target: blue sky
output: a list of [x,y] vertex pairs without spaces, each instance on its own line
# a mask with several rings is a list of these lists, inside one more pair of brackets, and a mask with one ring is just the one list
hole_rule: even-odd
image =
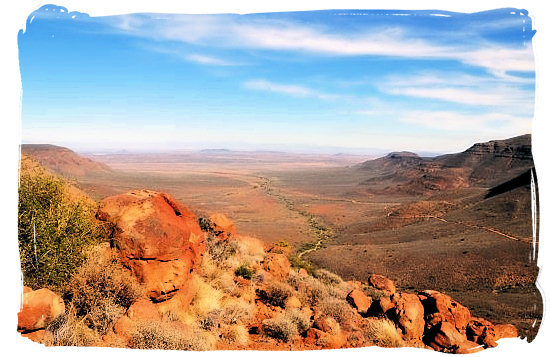
[[102,17],[92,17],[55,6],[46,6],[30,15],[24,31],[19,34],[20,61],[23,92],[22,115],[22,139],[24,143],[53,143],[81,151],[122,150],[159,151],[212,148],[364,153],[400,150],[427,152],[458,152],[475,142],[509,137],[530,132],[534,106],[535,74],[531,40],[534,32],[526,10],[504,9],[472,14],[462,14],[439,11],[386,11],[346,10],[241,15],[202,15],[136,14]]

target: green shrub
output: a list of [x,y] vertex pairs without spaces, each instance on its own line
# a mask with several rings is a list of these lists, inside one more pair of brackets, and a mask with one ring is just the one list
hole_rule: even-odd
[[241,264],[235,271],[235,275],[243,277],[244,279],[251,280],[255,273],[254,269],[253,269],[247,264]]
[[77,267],[81,265],[85,258],[85,249],[107,238],[107,232],[104,225],[95,219],[96,207],[81,195],[71,194],[70,189],[77,191],[61,179],[49,174],[45,170],[35,167],[32,171],[26,168],[29,159],[22,159],[22,165],[20,179],[18,213],[18,235],[21,264],[24,280],[24,284],[34,288],[38,288],[46,286],[58,291],[62,289]]
[[306,270],[310,275],[314,274],[317,269],[317,267],[312,263],[299,257],[298,255],[294,254],[289,257],[289,260],[293,268],[298,269],[302,268]]

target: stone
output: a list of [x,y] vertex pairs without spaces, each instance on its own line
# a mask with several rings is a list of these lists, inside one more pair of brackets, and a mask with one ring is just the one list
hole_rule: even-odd
[[510,324],[498,324],[493,326],[495,334],[495,339],[497,340],[503,338],[517,338],[518,336],[518,331],[516,327]]
[[22,305],[21,310],[18,314],[18,323],[17,330],[21,332],[30,332],[43,329],[50,323],[58,317],[63,314],[65,310],[65,306],[62,298],[52,291],[46,288],[27,292],[22,295]]
[[275,278],[281,280],[285,280],[288,278],[290,271],[290,262],[287,256],[283,254],[273,253],[267,253],[262,263],[263,269]]
[[196,216],[187,208],[168,195],[163,193],[147,190],[140,190],[106,198],[101,201],[97,217],[102,220],[110,222],[116,226],[112,239],[114,245],[118,252],[121,262],[135,275],[139,282],[143,284],[148,295],[155,302],[163,301],[171,298],[178,291],[187,289],[186,284],[192,272],[200,262],[204,249],[204,237],[198,224]]
[[370,307],[373,301],[371,297],[367,296],[360,290],[354,289],[347,295],[346,299],[351,306],[357,309],[360,314],[366,314]]
[[[420,293],[423,297],[422,302],[426,315],[431,315],[437,318],[441,321],[448,322],[454,325],[457,330],[462,333],[465,333],[466,327],[471,319],[471,314],[468,308],[465,307],[460,304],[447,295],[433,290],[427,290]],[[426,318],[428,324],[430,323],[429,318]]]
[[424,318],[424,308],[417,295],[408,293],[400,293],[392,295],[391,299],[395,306],[394,321],[397,327],[401,330],[403,339],[408,340],[420,339],[423,336],[425,323]]
[[386,277],[385,277],[381,275],[373,274],[368,277],[368,284],[379,290],[387,291],[390,295],[395,293],[396,292],[396,288],[394,282]]
[[461,345],[463,345],[467,338],[457,330],[454,325],[449,322],[443,322],[431,329],[426,337],[426,344],[434,349],[434,350],[442,352],[454,352],[459,349]]
[[222,240],[226,240],[230,238],[235,236],[237,232],[233,221],[223,214],[219,213],[210,215],[209,219],[211,223],[214,235]]
[[480,318],[473,318],[468,324],[466,330],[466,335],[469,340],[474,342],[480,345],[484,345],[488,347],[495,347],[497,338],[496,339],[494,327],[492,323],[484,319]]

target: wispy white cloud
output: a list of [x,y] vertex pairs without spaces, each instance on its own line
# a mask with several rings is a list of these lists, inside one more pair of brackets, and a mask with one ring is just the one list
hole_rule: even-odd
[[413,112],[403,113],[399,119],[401,122],[418,125],[425,128],[436,129],[441,131],[462,132],[474,131],[476,133],[482,135],[493,135],[496,133],[503,136],[513,136],[519,133],[529,133],[531,130],[531,119],[527,118],[498,113],[476,114],[477,115],[466,114],[450,111],[441,111],[437,112],[431,111],[411,111]]
[[532,113],[534,104],[533,79],[514,77],[506,80],[487,76],[476,76],[450,72],[448,73],[423,73],[409,76],[393,77],[387,78],[378,85],[380,91],[390,94],[438,100],[474,106],[480,106],[497,107],[515,112]]
[[492,43],[473,43],[468,46],[444,45],[423,37],[399,27],[374,29],[352,33],[334,33],[323,27],[316,25],[306,25],[283,21],[264,20],[260,22],[251,20],[238,22],[234,17],[210,16],[195,16],[189,15],[173,16],[163,21],[144,21],[143,17],[135,18],[131,15],[122,16],[118,25],[121,30],[138,36],[153,37],[158,40],[166,40],[219,47],[248,48],[304,52],[336,56],[383,56],[422,59],[442,59],[455,60],[465,64],[484,68],[493,73],[504,73],[512,71],[534,71],[533,53],[530,45],[520,48],[512,48]]
[[209,56],[193,53],[194,54],[185,55],[184,58],[188,61],[206,65],[223,66],[232,66],[237,65],[236,63],[220,59],[215,57]]
[[344,96],[340,95],[323,93],[301,85],[285,84],[276,83],[261,79],[255,79],[244,82],[243,86],[248,89],[249,89],[282,94],[297,97],[307,97],[325,100],[332,100],[344,98]]

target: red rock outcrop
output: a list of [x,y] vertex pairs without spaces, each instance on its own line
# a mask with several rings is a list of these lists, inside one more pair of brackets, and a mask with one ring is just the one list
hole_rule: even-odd
[[428,328],[441,322],[449,322],[461,333],[465,333],[466,328],[472,317],[470,311],[447,295],[433,290],[427,290],[420,293],[422,303],[425,309],[426,321]]
[[204,248],[204,238],[194,214],[167,194],[146,190],[141,190],[106,198],[101,201],[99,210],[97,215],[99,219],[114,223],[116,227],[112,240],[118,251],[121,262],[128,267],[144,286],[152,300],[157,302],[169,299],[177,292],[186,291],[190,274],[200,261]]
[[395,317],[394,321],[397,327],[401,330],[403,338],[407,340],[419,339],[423,336],[425,323],[424,318],[424,308],[417,295],[408,293],[399,293],[392,295],[391,300],[395,307]]
[[262,263],[264,270],[276,279],[283,280],[288,278],[290,271],[290,262],[287,256],[283,254],[274,253],[270,252],[271,253],[267,253]]
[[370,307],[372,303],[372,298],[367,296],[360,290],[354,289],[347,295],[346,299],[351,306],[357,309],[360,314],[366,314]]
[[390,295],[395,293],[396,292],[396,288],[394,282],[386,277],[385,277],[381,275],[373,274],[368,277],[368,283],[376,289],[385,291],[390,294]]
[[212,231],[219,239],[223,240],[227,239],[236,235],[236,229],[233,221],[223,214],[217,213],[210,216],[209,218],[211,225]]
[[64,313],[65,307],[63,300],[57,294],[46,288],[32,291],[25,289],[23,291],[28,291],[22,295],[22,306],[21,310],[18,314],[18,325],[17,330],[23,333],[27,333],[43,329],[51,322]]

